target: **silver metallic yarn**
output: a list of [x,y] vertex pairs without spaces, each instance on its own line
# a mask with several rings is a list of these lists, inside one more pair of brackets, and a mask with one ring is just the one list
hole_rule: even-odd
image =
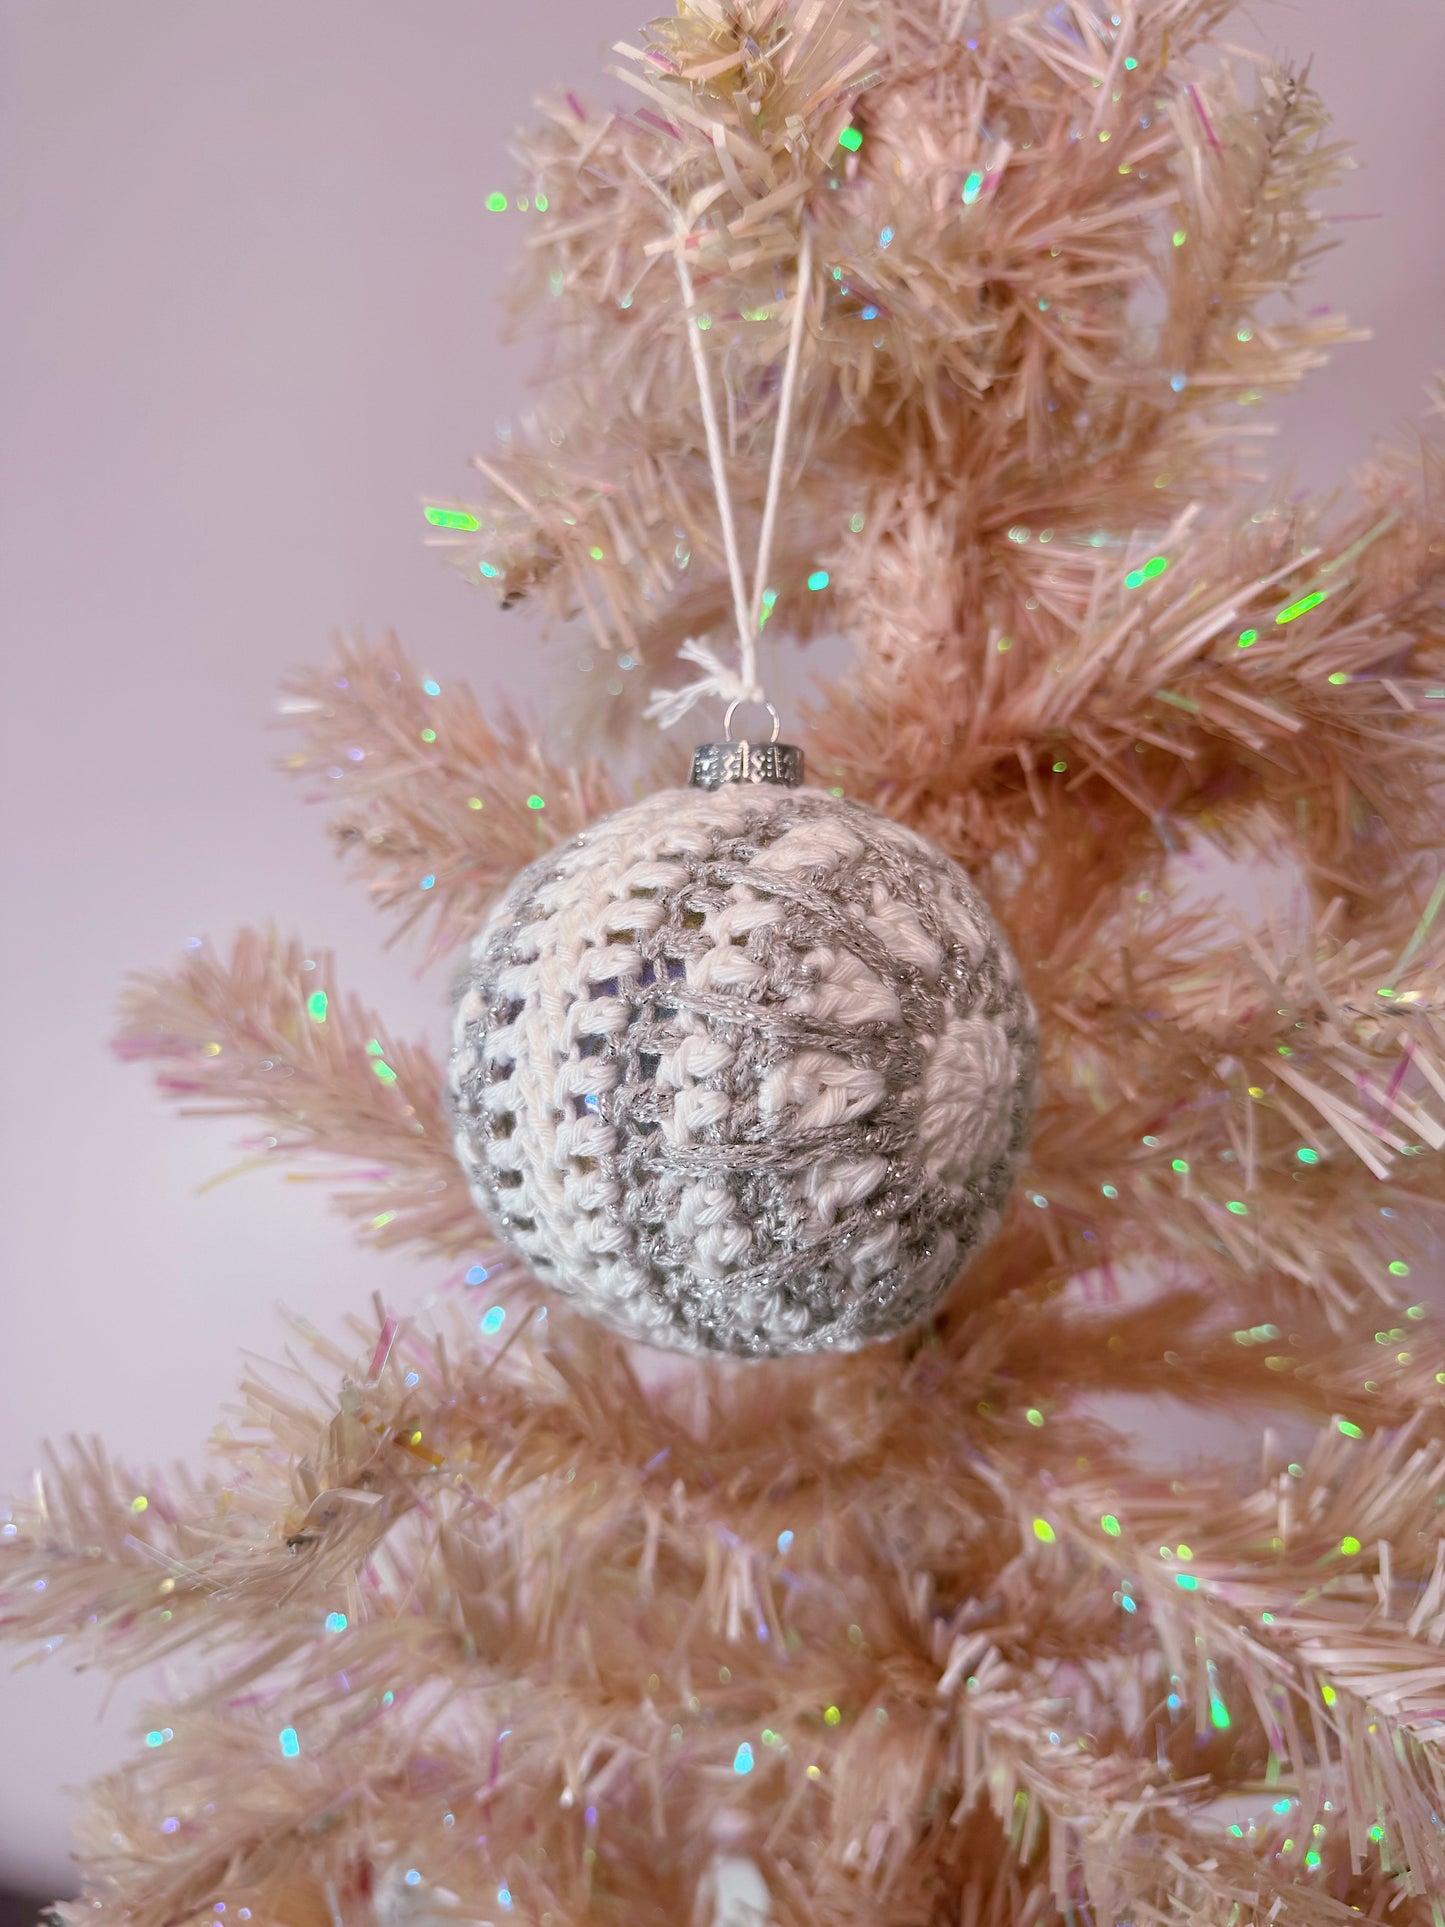
[[1035,1024],[1014,960],[968,876],[926,840],[868,808],[811,788],[729,787],[663,791],[602,821],[535,863],[516,880],[478,935],[459,989],[451,1079],[459,1154],[478,1204],[543,1281],[625,1335],[676,1349],[757,1357],[859,1345],[897,1333],[927,1311],[992,1232],[1028,1138],[1036,1053]]

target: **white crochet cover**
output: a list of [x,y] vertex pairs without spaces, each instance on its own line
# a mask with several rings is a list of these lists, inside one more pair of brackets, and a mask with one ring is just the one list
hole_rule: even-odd
[[459,989],[451,1079],[459,1155],[478,1203],[544,1281],[623,1334],[677,1349],[757,1357],[825,1348],[849,1349],[897,1333],[928,1310],[992,1232],[1028,1138],[1036,1053],[1035,1022],[1013,958],[968,876],[926,840],[868,808],[818,790],[733,786],[660,792],[583,832],[520,874],[479,933]]

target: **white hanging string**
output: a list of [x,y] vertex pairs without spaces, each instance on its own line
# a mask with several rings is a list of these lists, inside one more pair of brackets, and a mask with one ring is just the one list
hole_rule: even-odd
[[761,529],[751,610],[753,635],[761,631],[764,597],[793,412],[807,298],[811,287],[812,235],[805,221],[802,228],[797,267],[795,300],[790,333]]
[[767,696],[758,675],[757,642],[763,620],[763,604],[794,409],[804,322],[811,283],[812,239],[805,223],[800,241],[795,296],[751,597],[747,594],[715,402],[695,306],[695,293],[681,235],[674,259],[683,301],[691,359],[698,391],[710,472],[726,557],[737,635],[738,667],[732,670],[712,645],[699,638],[686,638],[679,650],[679,658],[704,670],[702,678],[681,688],[654,691],[645,714],[668,728],[685,716],[697,702],[714,697],[726,703],[764,703]]
[[756,687],[756,643],[749,617],[741,558],[738,546],[715,402],[696,313],[695,293],[690,272],[681,245],[674,256],[685,312],[685,324],[703,420],[707,452],[729,574],[738,635],[740,692],[746,700],[761,700]]

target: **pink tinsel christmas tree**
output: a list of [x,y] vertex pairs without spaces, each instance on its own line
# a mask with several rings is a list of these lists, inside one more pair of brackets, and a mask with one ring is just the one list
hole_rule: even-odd
[[[1309,202],[1334,165],[1309,85],[1282,70],[1239,76],[1217,46],[1223,0],[1142,0],[984,21],[955,0],[687,0],[621,54],[635,108],[603,115],[566,96],[524,146],[529,282],[551,351],[533,430],[481,464],[485,493],[431,517],[471,578],[590,624],[598,664],[640,664],[589,717],[597,760],[560,768],[529,729],[422,683],[397,646],[352,647],[293,687],[301,773],[341,767],[333,833],[381,907],[450,953],[522,865],[626,800],[615,746],[646,741],[632,693],[679,682],[678,645],[726,625],[732,602],[692,360],[699,330],[724,401],[729,483],[743,535],[759,533],[790,331],[801,340],[765,634],[843,631],[857,661],[815,704],[805,741],[816,778],[922,831],[978,879],[1022,963],[1042,1029],[1041,1098],[1030,1163],[998,1237],[929,1324],[856,1356],[656,1373],[517,1274],[427,1330],[382,1314],[349,1354],[316,1338],[308,1372],[251,1379],[210,1481],[143,1480],[89,1447],[59,1455],[0,1540],[4,1629],[20,1640],[72,1635],[117,1669],[187,1651],[203,1658],[151,1747],[95,1791],[74,1923],[520,1921],[670,1927],[751,1904],[778,1922],[1027,1927],[1051,1923],[1439,1921],[1445,1798],[1445,1347],[1418,1286],[1445,1192],[1445,890],[1436,880],[1445,743],[1445,536],[1437,462],[1378,461],[1344,513],[1271,496],[1240,454],[1239,407],[1294,385],[1344,332],[1290,300],[1318,242]],[[496,1252],[456,1167],[440,1070],[283,941],[252,933],[129,989],[122,1044],[192,1109],[260,1118],[277,1160],[328,1160],[362,1236],[490,1271]],[[1162,1391],[1195,1405],[1294,1415],[1314,1437],[1290,1459],[1266,1436],[1259,1471],[1156,1476],[1081,1401],[1098,1392]],[[1176,898],[1169,854],[1204,844],[1292,864],[1305,909],[1263,933]]]

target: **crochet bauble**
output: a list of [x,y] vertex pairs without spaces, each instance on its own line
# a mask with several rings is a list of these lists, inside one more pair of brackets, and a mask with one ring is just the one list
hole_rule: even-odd
[[931,1309],[993,1232],[1027,1141],[1036,1055],[1035,1022],[1012,955],[969,876],[925,839],[867,807],[819,790],[755,780],[653,793],[551,850],[516,879],[477,936],[459,988],[451,1078],[458,1151],[477,1203],[545,1283],[623,1335],[683,1351],[753,1357],[855,1347],[899,1333]]

